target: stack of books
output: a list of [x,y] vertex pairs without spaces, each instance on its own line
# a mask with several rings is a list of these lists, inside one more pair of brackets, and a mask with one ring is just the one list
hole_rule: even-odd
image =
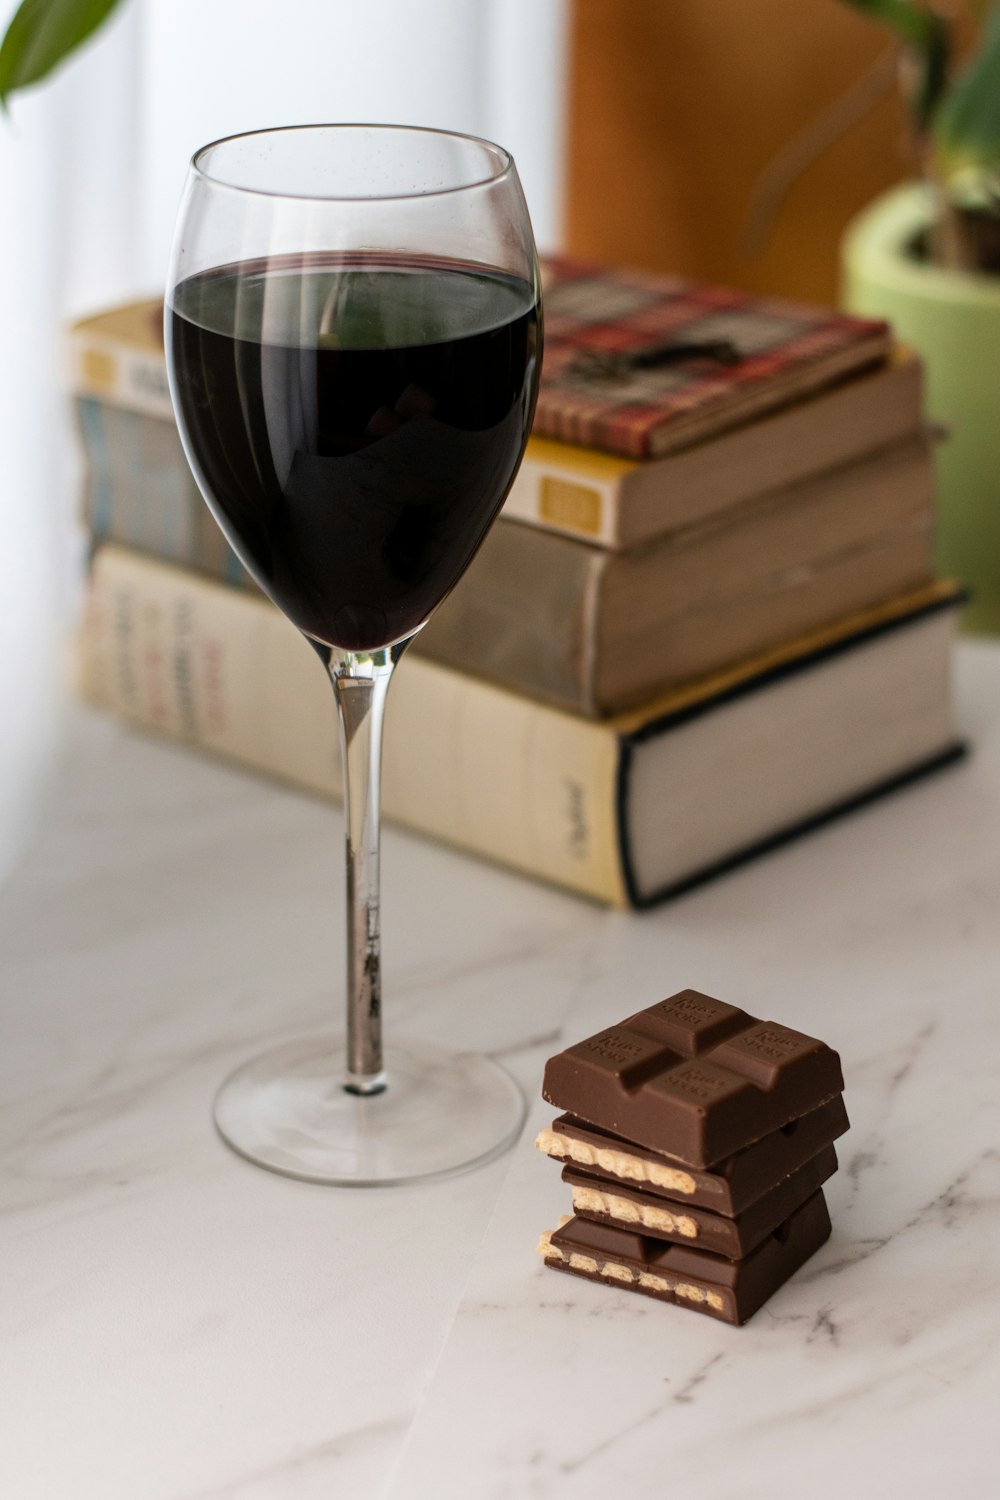
[[[948,674],[958,590],[933,578],[934,480],[918,362],[880,323],[662,277],[553,262],[547,269],[545,362],[536,420],[524,462],[500,517],[466,575],[415,640],[388,700],[384,787],[386,817],[604,902],[646,906],[961,754],[950,717]],[[85,695],[128,718],[322,793],[339,794],[336,731],[328,684],[311,650],[243,572],[195,489],[172,418],[163,355],[160,304],[145,301],[75,323],[67,347],[85,460],[85,518],[95,547],[81,653]]]

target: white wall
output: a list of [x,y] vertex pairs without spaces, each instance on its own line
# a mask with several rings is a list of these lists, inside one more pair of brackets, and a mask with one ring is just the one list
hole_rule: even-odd
[[419,124],[462,130],[499,140],[516,156],[540,244],[554,249],[559,239],[564,0],[324,0],[144,0],[142,53],[143,141],[143,269],[153,283],[162,280],[174,213],[188,157],[203,143],[232,132],[271,124],[347,120]]
[[[115,21],[100,45],[51,86],[42,86],[14,103],[11,119],[0,124],[0,653],[0,878],[28,839],[60,736],[67,633],[79,592],[73,513],[74,450],[66,403],[57,376],[57,338],[61,319],[68,308],[112,299],[133,286],[138,237],[121,208],[121,183],[130,179],[133,52],[138,19],[133,15]],[[4,29],[15,4],[0,0],[0,26]]]
[[[58,731],[60,663],[78,600],[79,541],[72,526],[76,458],[66,399],[58,380],[58,335],[65,318],[161,286],[186,162],[198,146],[221,135],[266,124],[354,119],[436,125],[499,139],[516,157],[541,247],[556,250],[560,243],[566,0],[128,0],[121,15],[52,80],[14,101],[11,121],[0,120],[0,513],[0,877],[24,842]],[[0,29],[16,8],[13,0],[0,0]]]

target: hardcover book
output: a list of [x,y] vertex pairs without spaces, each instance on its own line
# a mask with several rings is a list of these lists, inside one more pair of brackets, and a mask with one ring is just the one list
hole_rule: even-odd
[[[660,699],[633,714],[600,723],[566,713],[411,655],[402,664],[388,699],[384,771],[386,816],[445,842],[603,902],[640,907],[658,901],[961,756],[950,705],[950,662],[958,592],[939,582]],[[312,649],[266,599],[108,545],[96,554],[81,645],[82,683],[88,699],[142,725],[325,795],[339,796],[339,763],[333,694]]]
[[[678,528],[645,547],[616,552],[502,518],[496,523],[467,573],[413,643],[413,652],[578,712],[601,717],[624,709],[670,687],[917,586],[932,576],[934,472],[926,435],[917,433],[855,461],[758,497],[733,511]],[[196,489],[173,423],[84,397],[77,402],[86,456],[84,488],[86,522],[95,541],[112,540],[234,583],[250,583]]]
[[599,268],[556,258],[547,264],[544,284],[545,352],[534,430],[539,435],[641,459],[679,449],[729,429],[885,359],[892,341],[888,324],[835,311],[637,270]]
[[652,459],[638,460],[532,435],[502,516],[582,539],[611,550],[625,550],[647,544],[680,527],[730,512],[761,495],[794,484],[808,484],[822,474],[924,432],[922,365],[917,355],[896,346],[887,362],[700,443]]

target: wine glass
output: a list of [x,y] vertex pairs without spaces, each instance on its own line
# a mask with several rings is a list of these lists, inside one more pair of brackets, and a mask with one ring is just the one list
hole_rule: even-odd
[[533,414],[541,352],[539,277],[530,223],[513,160],[499,145],[457,133],[388,125],[323,125],[261,130],[214,142],[194,155],[182,199],[168,282],[165,341],[172,398],[189,463],[218,524],[253,577],[317,650],[335,689],[345,785],[347,876],[347,1047],[324,1037],[286,1043],[244,1064],[223,1083],[215,1103],[216,1126],[232,1148],[258,1165],[309,1181],[370,1186],[438,1177],[490,1159],[511,1144],[524,1120],[524,1099],[508,1074],[491,1060],[468,1052],[391,1044],[383,1056],[379,908],[379,787],[383,709],[392,672],[404,649],[467,568],[502,504],[520,462]]

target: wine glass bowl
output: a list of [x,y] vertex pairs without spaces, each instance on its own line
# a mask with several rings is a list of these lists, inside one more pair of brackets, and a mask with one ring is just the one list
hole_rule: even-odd
[[521,460],[533,413],[541,351],[539,280],[530,223],[512,159],[498,146],[466,136],[404,126],[296,126],[252,133],[206,146],[193,159],[180,212],[166,306],[167,363],[178,424],[191,466],[216,519],[248,571],[318,651],[336,690],[344,767],[348,866],[348,1047],[339,1060],[328,1038],[284,1047],[246,1065],[225,1085],[215,1108],[219,1129],[239,1152],[275,1170],[326,1182],[389,1182],[445,1173],[501,1150],[521,1123],[523,1104],[508,1076],[485,1058],[382,1055],[378,875],[378,797],[382,715],[391,673],[405,646],[466,570],[500,508]]
[[[519,235],[511,251],[496,215],[510,199],[511,160],[496,147],[434,132],[370,127],[302,127],[216,143],[196,155],[168,302],[167,343],[173,395],[189,459],[219,524],[254,578],[306,635],[337,649],[368,652],[410,638],[464,572],[501,504],[519,460],[530,420],[538,358],[537,282]],[[346,171],[347,197],[308,198],[305,189],[332,191],[336,176],[328,157],[331,138]],[[356,196],[363,181],[374,191],[384,179],[405,197]],[[415,151],[429,185],[417,193],[418,164],[395,161]],[[277,192],[287,175],[302,196]],[[257,252],[258,240],[296,248]],[[257,156],[264,189],[250,188]],[[493,255],[488,263],[469,258],[474,246]],[[494,232],[470,232],[481,216]]]

